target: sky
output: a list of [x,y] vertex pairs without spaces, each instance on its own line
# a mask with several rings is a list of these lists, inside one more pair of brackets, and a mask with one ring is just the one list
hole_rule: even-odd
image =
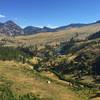
[[3,22],[8,20],[12,20],[16,22],[18,24],[23,27],[32,25],[33,26],[37,26],[44,27],[42,26],[54,27],[66,25],[72,23],[88,23],[93,22],[97,20],[100,20],[100,0],[0,0],[0,22]]

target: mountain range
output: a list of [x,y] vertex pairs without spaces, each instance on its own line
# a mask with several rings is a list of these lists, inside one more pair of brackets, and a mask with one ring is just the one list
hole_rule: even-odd
[[24,28],[22,28],[14,22],[10,20],[8,21],[7,21],[4,23],[0,23],[0,35],[16,36],[21,35],[30,35],[39,33],[50,32],[55,32],[69,29],[78,28],[89,26],[93,25],[97,25],[100,24],[100,20],[93,23],[85,24],[81,23],[77,23],[68,25],[55,28],[43,27],[43,28],[31,26],[28,26]]

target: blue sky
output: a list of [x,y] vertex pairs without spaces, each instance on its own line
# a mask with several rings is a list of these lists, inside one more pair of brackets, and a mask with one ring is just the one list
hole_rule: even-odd
[[48,26],[53,27],[65,25],[72,23],[86,23],[93,22],[97,20],[100,20],[100,0],[0,0],[0,22],[3,22],[7,20],[12,20],[16,22],[20,25],[24,27],[25,26],[31,25],[36,26]]

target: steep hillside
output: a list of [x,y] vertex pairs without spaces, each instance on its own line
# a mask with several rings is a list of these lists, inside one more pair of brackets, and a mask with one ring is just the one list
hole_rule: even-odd
[[89,40],[93,39],[100,38],[100,31],[98,32],[97,32],[89,36],[88,39],[91,39]]
[[[54,80],[51,78],[46,77],[48,76],[41,76],[40,74],[33,71],[32,70],[30,66],[26,64],[23,64],[11,61],[12,62],[6,61],[0,61],[0,96],[1,100],[33,100],[70,100],[83,100],[85,99],[81,98],[67,87],[67,85],[57,81],[58,80]],[[48,81],[52,82],[49,85]],[[66,87],[64,86],[66,85]]]

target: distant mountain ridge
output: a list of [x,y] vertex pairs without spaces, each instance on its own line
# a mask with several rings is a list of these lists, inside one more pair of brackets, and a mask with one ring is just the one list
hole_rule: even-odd
[[23,29],[25,34],[28,35],[39,33],[44,32],[54,32],[54,29],[48,28],[50,27],[45,27],[41,28],[32,26],[29,26]]
[[10,20],[4,23],[0,23],[0,34],[11,36],[22,35],[30,35],[39,33],[48,32],[55,32],[68,29],[71,28],[69,29],[74,28],[78,28],[82,27],[96,24],[100,24],[100,20],[96,21],[97,22],[87,24],[79,23],[72,24],[64,26],[63,26],[56,28],[43,27],[43,28],[38,27],[30,26],[25,27],[24,29],[22,28],[14,22]]

